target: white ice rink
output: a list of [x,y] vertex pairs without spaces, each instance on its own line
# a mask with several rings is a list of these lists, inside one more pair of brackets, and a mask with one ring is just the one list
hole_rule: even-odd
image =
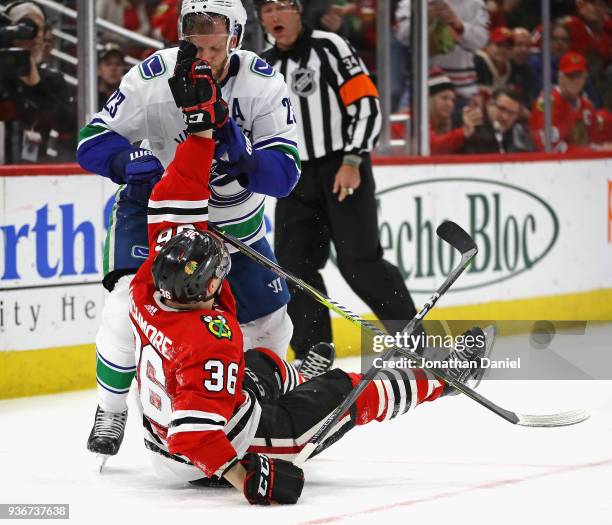
[[[423,405],[401,418],[385,424],[376,423],[356,429],[305,467],[306,485],[299,504],[289,507],[252,507],[234,489],[202,489],[155,478],[142,442],[137,412],[133,408],[120,454],[109,460],[103,474],[98,474],[96,458],[84,449],[96,405],[95,390],[0,402],[0,503],[70,503],[70,522],[122,525],[130,522],[148,524],[258,524],[395,523],[514,524],[553,523],[578,525],[612,524],[612,381],[492,381],[483,383],[479,390],[493,401],[515,411],[541,413],[578,408],[590,409],[592,419],[572,427],[548,429],[516,428],[460,395]],[[357,359],[344,359],[336,365],[353,368],[358,365]]]

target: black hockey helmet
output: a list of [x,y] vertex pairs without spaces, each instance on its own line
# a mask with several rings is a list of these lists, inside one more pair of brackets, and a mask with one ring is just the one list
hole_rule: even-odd
[[152,266],[152,273],[155,287],[164,298],[181,303],[186,303],[210,300],[212,296],[206,296],[206,288],[211,278],[216,277],[223,280],[229,272],[231,264],[231,260],[223,241],[211,232],[204,232],[192,229],[188,229],[181,232],[170,239],[159,252]]

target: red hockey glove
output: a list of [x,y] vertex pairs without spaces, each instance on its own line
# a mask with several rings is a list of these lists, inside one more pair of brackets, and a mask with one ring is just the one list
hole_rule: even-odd
[[304,474],[302,469],[287,461],[270,458],[263,454],[247,453],[241,462],[247,472],[244,484],[244,493],[246,498],[251,504],[268,505],[272,502],[284,504],[294,504],[299,500],[304,484]]
[[195,58],[195,46],[188,44],[181,46],[173,76],[168,81],[177,107],[182,108],[185,122],[189,133],[216,129],[226,124],[229,114],[227,104],[221,97],[221,89],[214,77],[209,65],[204,61]]

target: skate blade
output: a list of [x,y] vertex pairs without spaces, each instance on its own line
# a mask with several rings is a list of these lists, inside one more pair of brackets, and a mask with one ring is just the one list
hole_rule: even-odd
[[101,474],[105,465],[107,461],[110,456],[109,455],[101,454],[96,454],[97,459],[100,461],[99,468],[99,473]]

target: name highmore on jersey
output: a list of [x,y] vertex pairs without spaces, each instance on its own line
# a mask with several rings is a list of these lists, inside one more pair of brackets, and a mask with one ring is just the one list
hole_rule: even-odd
[[167,356],[169,351],[172,347],[173,341],[166,336],[162,331],[147,321],[137,307],[133,297],[133,291],[130,287],[129,295],[130,309],[130,313],[133,319],[138,325],[146,337],[151,343],[154,348],[162,354]]

